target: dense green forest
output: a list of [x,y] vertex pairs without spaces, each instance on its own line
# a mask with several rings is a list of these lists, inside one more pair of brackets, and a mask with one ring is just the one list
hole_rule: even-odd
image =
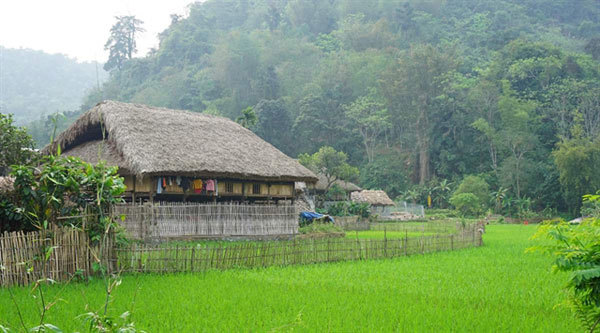
[[108,81],[85,98],[82,111],[102,99],[113,99],[221,115],[234,119],[250,106],[258,119],[252,130],[291,156],[315,152],[324,145],[346,153],[349,163],[360,168],[359,184],[367,188],[382,188],[392,195],[423,203],[430,194],[435,206],[447,206],[450,192],[468,175],[477,175],[490,188],[490,207],[507,210],[517,207],[535,210],[579,211],[581,195],[600,189],[600,174],[593,168],[600,163],[600,2],[593,0],[453,0],[426,1],[285,0],[211,0],[190,5],[187,16],[172,16],[172,24],[159,35],[160,46],[142,58],[134,58],[113,69]]

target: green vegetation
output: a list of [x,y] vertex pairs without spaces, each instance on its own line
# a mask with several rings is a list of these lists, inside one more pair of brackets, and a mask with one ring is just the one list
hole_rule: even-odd
[[[159,47],[144,57],[134,59],[135,35],[141,24],[134,16],[119,17],[106,47],[113,51],[106,67],[112,69],[109,81],[85,96],[80,110],[86,110],[104,98],[208,113],[236,119],[290,156],[313,155],[325,146],[347,155],[347,163],[362,171],[357,180],[361,187],[386,190],[391,196],[417,203],[438,208],[448,208],[451,194],[464,178],[474,174],[485,180],[495,197],[492,207],[496,213],[522,217],[545,210],[579,214],[579,195],[598,190],[598,174],[580,166],[596,164],[599,135],[600,77],[600,4],[594,0],[578,0],[576,6],[565,0],[477,0],[442,1],[390,0],[356,1],[284,0],[280,1],[210,0],[191,4],[187,16],[173,16],[170,26],[159,35]],[[49,126],[37,121],[30,129],[39,145],[47,143]],[[75,112],[59,123],[60,130],[76,116]]]
[[342,229],[332,223],[323,222],[323,223],[319,222],[315,222],[308,225],[299,228],[299,234],[318,234],[339,233],[343,233]]
[[[553,269],[556,271],[571,272],[567,286],[570,292],[567,303],[574,311],[588,332],[594,332],[600,323],[600,260],[599,256],[600,242],[599,234],[600,230],[600,214],[596,213],[591,218],[585,219],[577,226],[572,226],[563,221],[558,222],[550,221],[540,226],[534,237],[540,239],[550,239],[553,243],[534,247],[530,250],[536,250],[553,255],[555,257]],[[597,204],[600,203],[600,195],[586,195],[583,200]]]
[[27,132],[25,128],[14,126],[12,113],[7,115],[0,113],[0,176],[4,176],[8,171],[11,165],[22,164],[26,164],[33,156],[32,150],[33,148],[33,141],[31,137]]
[[[131,311],[130,318],[138,328],[148,331],[192,331],[200,327],[206,331],[272,330],[391,331],[536,331],[573,332],[579,329],[577,320],[563,307],[553,308],[566,296],[562,288],[567,278],[565,273],[551,274],[549,270],[551,259],[540,254],[525,254],[523,250],[532,244],[528,239],[535,232],[535,227],[519,225],[491,225],[484,237],[484,247],[451,252],[413,256],[394,259],[247,270],[212,271],[200,274],[151,275],[126,275],[113,294],[109,312],[115,318],[127,310]],[[60,293],[61,300],[47,313],[47,321],[67,331],[85,330],[86,325],[76,316],[103,307],[105,295],[102,282],[94,280],[87,283],[76,283],[49,287],[47,293],[50,300]],[[11,288],[21,305],[26,324],[33,324],[38,312],[28,288]],[[0,324],[18,328],[18,317],[6,289],[0,289]]]

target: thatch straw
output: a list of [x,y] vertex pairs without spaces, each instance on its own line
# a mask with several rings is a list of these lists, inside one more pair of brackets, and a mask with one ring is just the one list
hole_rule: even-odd
[[[62,148],[63,154],[81,157],[91,163],[97,162],[99,142],[93,142],[105,138],[106,144],[100,157],[106,159],[136,175],[177,175],[195,177],[212,177],[280,181],[299,181],[314,182],[318,179],[313,173],[300,164],[257,136],[249,130],[226,118],[185,111],[112,101],[103,101],[84,114],[64,132],[59,135],[53,145],[45,147],[43,152],[56,151],[59,144]],[[91,157],[95,151],[97,157]]]
[[4,177],[0,176],[0,194],[5,194],[13,191],[14,189],[14,180],[16,180],[12,177]]
[[351,192],[351,200],[355,202],[359,202],[361,203],[365,202],[375,206],[394,206],[394,203],[384,191],[380,190],[365,190],[358,192]]

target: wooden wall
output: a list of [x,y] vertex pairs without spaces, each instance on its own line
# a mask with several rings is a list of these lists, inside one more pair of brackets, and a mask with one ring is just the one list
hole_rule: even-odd
[[[287,183],[281,182],[276,183],[262,182],[252,182],[237,180],[218,180],[217,184],[219,197],[241,196],[250,197],[262,197],[266,198],[270,197],[291,198],[294,193],[294,182]],[[155,193],[157,185],[155,177],[146,177],[142,178],[136,177],[134,186],[134,176],[124,176],[124,182],[127,187],[127,192],[133,192],[135,188],[136,194],[146,194]],[[168,186],[163,190],[163,194],[184,194],[183,189],[174,183]],[[188,196],[192,196],[197,195],[190,189],[187,193]],[[254,193],[254,186],[259,185],[259,193]],[[227,191],[227,184],[231,184],[232,192]]]

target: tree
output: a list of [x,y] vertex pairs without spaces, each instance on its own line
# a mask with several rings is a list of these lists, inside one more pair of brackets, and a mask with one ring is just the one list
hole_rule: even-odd
[[[484,212],[487,207],[489,200],[489,186],[483,178],[474,175],[470,175],[465,177],[450,199],[450,202],[458,209],[457,203],[464,208],[467,214],[479,214]],[[467,196],[463,194],[470,194],[473,196]]]
[[587,193],[594,193],[600,189],[600,174],[596,168],[600,163],[600,140],[590,141],[580,137],[560,142],[557,146],[557,148],[552,154],[559,173],[559,180],[567,203],[573,213],[578,215],[581,205],[580,197]]
[[254,128],[257,122],[257,117],[252,107],[247,107],[246,109],[242,110],[242,115],[236,118],[236,122],[241,125],[245,128],[252,129]]
[[375,147],[379,142],[380,135],[390,127],[389,116],[387,110],[384,106],[383,102],[377,100],[375,96],[375,91],[372,89],[370,95],[358,97],[354,102],[349,105],[345,106],[347,117],[353,121],[362,137],[369,163],[372,163],[374,159],[374,151]]
[[373,161],[363,166],[360,172],[360,182],[363,187],[371,189],[383,189],[392,199],[402,194],[408,188],[408,178],[406,174],[406,156],[401,152],[393,150],[380,150],[375,156]]
[[261,100],[258,104],[254,106],[254,111],[256,114],[258,119],[256,129],[256,133],[262,138],[284,152],[289,152],[291,144],[290,140],[290,134],[292,125],[289,113],[285,107],[284,103],[280,100]]
[[110,52],[109,57],[103,68],[107,71],[109,71],[115,68],[120,70],[125,62],[132,59],[133,54],[137,53],[136,34],[146,31],[141,26],[144,22],[134,17],[136,16],[115,16],[117,21],[111,28],[109,38],[105,44],[104,49]]
[[584,49],[585,51],[591,55],[594,59],[599,60],[600,60],[600,37],[596,37],[589,40]]
[[325,146],[320,148],[317,152],[312,155],[306,154],[301,154],[298,158],[300,163],[315,173],[323,175],[326,180],[326,185],[325,192],[328,192],[333,183],[337,180],[343,180],[350,181],[359,176],[359,170],[347,163],[347,155],[343,152],[338,152],[333,147]]
[[0,113],[0,176],[4,176],[8,172],[8,168],[12,165],[24,164],[28,162],[33,155],[33,150],[34,144],[32,139],[25,128],[15,126],[13,123],[13,119],[12,114],[6,114]]
[[431,173],[430,156],[433,131],[435,125],[437,108],[436,99],[443,93],[444,81],[448,73],[457,68],[457,63],[452,52],[441,52],[436,47],[429,45],[417,45],[397,58],[397,63],[392,70],[387,73],[382,81],[382,92],[386,98],[388,107],[394,120],[395,131],[402,132],[407,126],[415,138],[418,161],[415,165],[420,185],[424,184],[430,177]]

